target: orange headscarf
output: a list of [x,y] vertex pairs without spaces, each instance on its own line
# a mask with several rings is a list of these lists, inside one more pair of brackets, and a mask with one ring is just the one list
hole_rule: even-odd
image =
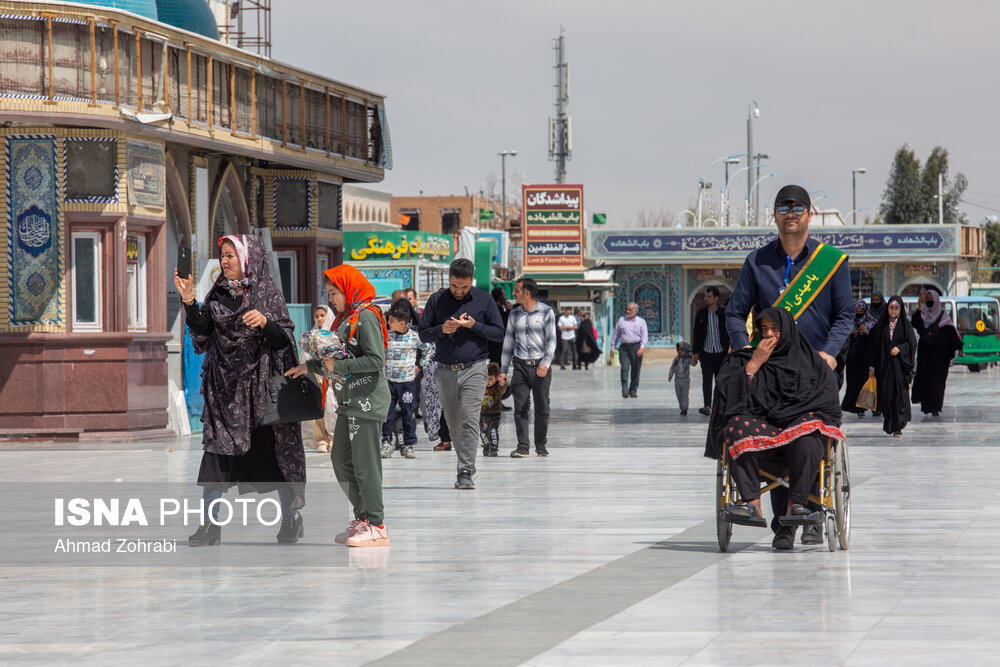
[[357,328],[360,315],[363,310],[367,309],[375,313],[381,326],[384,345],[387,349],[388,339],[388,333],[384,317],[381,309],[371,303],[376,297],[376,291],[374,287],[357,268],[350,265],[340,265],[324,271],[324,276],[329,280],[345,295],[346,303],[344,312],[338,313],[331,327],[332,331],[337,332],[346,317],[350,325],[349,339],[353,338]]

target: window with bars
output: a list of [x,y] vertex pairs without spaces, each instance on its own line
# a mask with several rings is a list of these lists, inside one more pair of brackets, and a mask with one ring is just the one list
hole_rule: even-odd
[[114,53],[115,31],[113,27],[95,26],[95,33],[96,97],[98,101],[113,103],[115,99],[115,57]]
[[208,106],[209,102],[208,79],[208,57],[198,54],[192,54],[192,70],[190,88],[190,93],[192,97],[192,110],[193,120],[202,123],[208,123]]
[[91,96],[89,26],[74,23],[52,22],[52,39],[53,67],[52,71],[54,96],[64,98],[89,100]]
[[231,128],[230,108],[231,104],[231,93],[230,64],[219,61],[213,61],[212,87],[213,113],[213,125],[218,127]]
[[302,109],[301,102],[301,86],[297,84],[288,83],[286,87],[285,118],[285,123],[287,130],[287,143],[301,146],[303,141],[302,132],[301,113]]
[[189,89],[187,79],[187,55],[185,51],[169,46],[168,51],[168,100],[171,113],[177,117],[188,118]]
[[235,130],[243,134],[250,135],[254,133],[253,122],[252,85],[252,73],[247,69],[236,67],[235,74],[235,93],[236,105],[234,110]]
[[258,76],[256,81],[258,133],[262,136],[278,141],[282,141],[281,110],[281,82],[273,77]]
[[348,100],[346,104],[346,137],[347,141],[346,156],[365,160],[367,155],[367,116],[364,104]]

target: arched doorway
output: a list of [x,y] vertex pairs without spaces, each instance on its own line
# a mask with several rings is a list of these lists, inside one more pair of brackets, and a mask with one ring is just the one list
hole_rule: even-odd
[[209,247],[213,257],[217,255],[216,240],[222,236],[232,234],[250,234],[250,218],[248,208],[242,187],[233,164],[229,162],[223,170],[218,180],[210,211],[210,222]]
[[691,292],[689,298],[689,304],[687,312],[688,319],[684,329],[689,336],[693,336],[692,329],[695,315],[701,308],[705,306],[704,293],[706,288],[713,286],[717,287],[719,291],[719,305],[725,307],[731,298],[733,286],[730,282],[722,279],[712,279],[699,282]]
[[899,291],[899,295],[905,297],[910,296],[914,297],[919,295],[923,290],[932,289],[938,291],[940,295],[945,295],[946,291],[937,281],[929,277],[923,276],[918,276],[911,279],[903,284]]

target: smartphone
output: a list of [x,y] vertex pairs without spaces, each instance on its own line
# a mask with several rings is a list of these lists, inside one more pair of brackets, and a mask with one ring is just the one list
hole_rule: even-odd
[[177,265],[177,273],[182,278],[186,278],[193,273],[191,257],[191,248],[186,246],[178,246]]

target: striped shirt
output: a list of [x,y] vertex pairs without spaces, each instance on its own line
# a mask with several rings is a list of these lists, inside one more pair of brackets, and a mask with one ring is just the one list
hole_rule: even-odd
[[552,309],[544,303],[537,302],[533,309],[526,313],[520,304],[510,312],[508,323],[504,339],[500,366],[502,373],[507,373],[513,357],[529,360],[540,360],[540,365],[550,366],[556,350],[556,321]]
[[707,329],[704,345],[704,352],[709,353],[719,353],[723,352],[719,332],[719,322],[716,312],[708,308]]

